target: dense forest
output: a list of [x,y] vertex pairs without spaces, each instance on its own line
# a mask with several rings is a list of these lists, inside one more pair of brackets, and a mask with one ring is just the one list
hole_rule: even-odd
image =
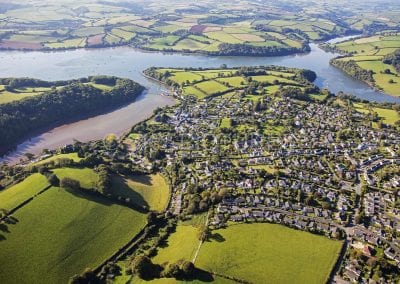
[[371,70],[365,70],[360,67],[354,60],[347,60],[349,61],[340,60],[340,56],[339,58],[332,59],[330,62],[333,66],[337,67],[343,70],[351,76],[359,80],[366,82],[370,84],[374,84],[373,71]]
[[[66,86],[58,89],[54,88],[50,91],[38,96],[30,97],[22,100],[0,105],[0,153],[3,153],[34,130],[54,125],[55,123],[71,119],[80,116],[119,106],[132,101],[144,90],[144,87],[128,79],[120,79],[115,77],[100,76],[83,79],[70,81]],[[38,86],[55,86],[62,83],[56,82],[52,84],[48,82],[25,78],[27,79],[3,79],[3,83],[8,83],[8,88],[14,88],[24,86],[28,84]],[[89,84],[84,83],[89,82],[113,86],[111,90],[102,90]]]
[[400,73],[400,49],[397,49],[394,53],[386,55],[383,59],[383,63],[392,65],[396,70],[396,71]]

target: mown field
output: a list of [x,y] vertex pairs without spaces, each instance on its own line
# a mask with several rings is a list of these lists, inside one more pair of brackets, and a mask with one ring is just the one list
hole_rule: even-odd
[[386,64],[382,61],[386,55],[388,55],[400,49],[400,34],[384,34],[382,35],[378,35],[367,37],[359,38],[347,41],[334,45],[335,48],[350,55],[339,59],[339,60],[344,61],[353,60],[361,68],[365,70],[371,70],[373,73],[374,85],[385,92],[392,95],[400,96],[400,75],[392,65]]
[[213,230],[211,239],[202,244],[195,266],[208,271],[213,271],[223,275],[232,276],[254,283],[325,283],[338,256],[342,243],[319,236],[274,224],[242,224],[238,225],[232,225],[225,229]]
[[[143,228],[146,222],[146,215],[138,212],[128,207],[116,204],[104,197],[87,193],[83,190],[68,190],[57,187],[52,187],[18,210],[12,217],[15,223],[2,226],[0,245],[0,283],[66,283],[70,277],[81,272],[88,267],[94,268],[131,239]],[[11,207],[27,197],[33,196],[43,188],[47,186],[47,180],[39,174],[34,174],[22,183],[2,191],[0,197],[0,207]],[[91,169],[64,168],[53,170],[59,178],[70,177],[79,180],[83,188],[91,188],[99,176]]]

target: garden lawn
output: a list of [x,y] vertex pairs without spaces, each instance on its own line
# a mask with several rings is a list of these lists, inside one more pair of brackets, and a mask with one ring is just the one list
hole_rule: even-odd
[[9,233],[3,233],[5,240],[0,241],[0,283],[67,283],[70,277],[81,272],[88,267],[94,268],[130,240],[144,227],[146,220],[146,215],[137,212],[127,207],[115,204],[102,197],[88,195],[81,192],[71,192],[58,188],[52,187],[13,215],[18,221],[15,225],[8,225]]
[[325,283],[337,259],[342,243],[309,233],[295,230],[277,224],[262,224],[246,224],[232,225],[225,229],[213,230],[211,240],[203,243],[195,265],[200,268],[209,271],[213,271],[225,275],[233,276],[254,283]]

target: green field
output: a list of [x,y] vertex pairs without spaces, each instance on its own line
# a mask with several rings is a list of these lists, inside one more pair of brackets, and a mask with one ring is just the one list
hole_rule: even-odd
[[14,208],[26,200],[33,196],[37,194],[48,186],[49,184],[45,176],[38,173],[33,174],[20,183],[6,189],[0,191],[0,208],[9,210]]
[[177,227],[175,232],[169,237],[167,242],[167,246],[158,249],[157,255],[153,258],[153,262],[160,264],[167,263],[173,263],[177,261],[182,259],[192,261],[200,242],[199,239],[199,228],[205,224],[206,220],[206,215],[202,214],[196,216],[191,220],[179,223]]
[[219,78],[218,81],[221,82],[227,83],[231,86],[236,87],[241,87],[245,82],[243,77],[237,76],[237,77]]
[[4,85],[0,85],[0,104],[8,103],[14,101],[20,100],[29,97],[40,95],[44,93],[45,91],[49,91],[51,89],[49,88],[30,88],[18,89],[11,92],[12,91],[7,91],[4,89]]
[[184,83],[187,81],[189,81],[191,83],[195,81],[199,81],[202,80],[202,76],[200,74],[189,72],[174,72],[172,77],[171,78],[171,79],[180,84]]
[[[246,79],[246,76],[238,74],[239,70],[235,68],[222,70],[224,69],[191,70],[158,68],[160,69],[156,69],[156,73],[163,76],[176,83],[181,87],[182,94],[185,96],[194,96],[200,99],[206,99],[212,96],[223,93],[228,92],[228,96],[234,94],[238,91],[244,90],[248,87],[251,81],[264,84],[263,91],[269,94],[274,94],[280,87],[291,86],[296,86],[302,88],[302,84],[294,80],[294,73],[280,71],[280,69],[263,69],[264,75],[248,76]],[[261,98],[263,94],[257,89],[255,93],[247,95],[245,98],[256,101]]]
[[210,81],[206,81],[199,83],[198,83],[193,86],[199,89],[205,93],[209,95],[211,95],[218,92],[223,92],[228,90],[228,88],[222,84],[218,82],[213,80],[208,80]]
[[99,264],[138,233],[145,223],[145,215],[128,208],[111,203],[106,198],[88,196],[78,192],[68,192],[59,188],[51,188],[24,207],[16,212],[13,216],[18,220],[17,224],[8,226],[9,232],[4,234],[5,240],[0,242],[0,282],[5,283],[66,283],[71,276],[81,272],[87,267],[94,267]]
[[[70,277],[81,272],[88,267],[94,268],[131,239],[143,228],[146,222],[146,215],[124,206],[116,204],[107,198],[80,190],[67,190],[57,187],[52,187],[40,195],[35,195],[48,186],[47,178],[39,174],[34,174],[22,182],[1,192],[0,193],[0,207],[8,209],[14,207],[29,198],[34,197],[32,201],[16,211],[12,216],[16,224],[8,224],[2,227],[0,246],[0,283],[66,283]],[[59,178],[70,177],[80,181],[82,188],[92,188],[97,181],[98,176],[92,169],[62,168],[53,170]],[[154,186],[160,186],[160,181],[154,176]]]
[[338,256],[342,243],[338,241],[334,241],[323,237],[273,224],[242,224],[238,225],[232,225],[227,228],[213,231],[211,239],[203,244],[195,264],[198,267],[208,271],[213,271],[225,275],[233,276],[254,283],[263,283],[267,281],[271,283],[325,283],[332,268]]
[[[400,49],[400,35],[378,35],[350,40],[334,45],[335,48],[351,55],[339,59],[345,61],[354,60],[358,66],[365,70],[370,70],[374,71],[373,78],[375,80],[374,85],[385,92],[392,95],[400,96],[400,83],[399,74],[392,65],[382,63],[382,61],[385,55],[392,53],[398,49]],[[389,69],[390,73],[384,71]]]
[[160,174],[154,175],[141,175],[126,177],[125,178],[114,175],[112,184],[113,192],[117,195],[130,198],[132,200],[139,206],[145,206],[153,210],[158,211],[162,211],[166,208],[169,198],[170,194],[170,190],[168,185]]
[[77,153],[71,153],[69,154],[58,154],[48,158],[44,159],[32,164],[33,165],[38,166],[49,163],[54,162],[55,162],[60,159],[70,159],[74,161],[74,162],[78,162],[82,159],[80,158],[79,158]]
[[[0,104],[10,103],[11,102],[20,100],[34,96],[37,96],[42,95],[47,92],[51,91],[52,87],[41,87],[29,86],[22,88],[17,88],[10,91],[5,90],[6,85],[0,85]],[[92,82],[88,82],[90,83],[85,83],[102,90],[110,90],[114,87],[108,85],[96,84]],[[59,89],[65,87],[63,86],[58,86],[55,88]]]
[[55,42],[50,42],[45,44],[45,47],[52,49],[72,48],[76,48],[85,47],[86,45],[86,38],[76,38],[72,39],[62,40]]
[[359,103],[355,103],[354,106],[357,111],[364,113],[374,113],[374,112],[378,114],[379,118],[381,118],[383,123],[391,125],[395,125],[396,121],[400,120],[400,116],[396,110],[391,109],[376,107],[370,107],[365,104]]
[[[15,49],[58,49],[113,45],[117,44],[132,45],[139,48],[161,51],[165,50],[177,52],[187,51],[214,54],[224,51],[220,44],[245,44],[250,48],[276,46],[288,50],[288,54],[295,51],[290,48],[296,48],[301,52],[302,44],[311,41],[320,40],[343,35],[351,29],[360,31],[371,24],[381,24],[389,28],[398,26],[399,22],[396,9],[377,15],[367,11],[360,13],[349,13],[339,18],[327,15],[338,15],[343,12],[341,5],[316,1],[312,6],[306,1],[296,1],[296,10],[290,5],[281,5],[277,3],[244,1],[229,3],[213,0],[202,3],[179,1],[158,1],[152,0],[130,4],[119,1],[105,1],[97,2],[85,0],[79,1],[72,0],[64,2],[31,0],[28,5],[17,5],[9,9],[5,6],[0,15],[0,34],[4,34],[4,42],[0,42],[0,47]],[[105,38],[91,45],[90,37],[101,35]],[[349,11],[360,9],[360,3],[352,4],[347,7]],[[249,18],[249,14],[258,16]]]
[[98,180],[98,176],[94,171],[94,170],[87,168],[79,169],[81,168],[62,168],[60,169],[54,169],[53,171],[61,181],[62,177],[63,178],[67,177],[80,181],[80,187],[88,189],[95,188],[96,184]]
[[199,244],[198,234],[198,230],[196,227],[189,225],[178,225],[175,233],[172,234],[168,240],[168,246],[160,250],[153,260],[154,262],[160,264],[167,263],[173,263],[181,259],[192,261],[197,248]]

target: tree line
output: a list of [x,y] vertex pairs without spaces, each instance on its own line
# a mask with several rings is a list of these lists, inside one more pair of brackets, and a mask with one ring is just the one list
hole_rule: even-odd
[[386,64],[392,65],[399,74],[400,72],[400,49],[397,49],[395,52],[387,55],[382,59],[382,62]]

